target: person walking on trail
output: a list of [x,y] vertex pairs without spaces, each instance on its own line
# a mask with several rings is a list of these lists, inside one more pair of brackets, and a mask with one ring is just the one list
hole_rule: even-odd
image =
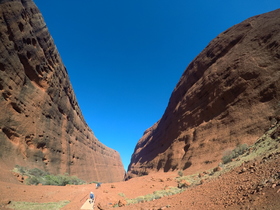
[[101,183],[96,183],[96,189],[98,189],[101,185]]
[[90,198],[89,203],[93,203],[94,201],[94,196],[93,192],[90,192]]

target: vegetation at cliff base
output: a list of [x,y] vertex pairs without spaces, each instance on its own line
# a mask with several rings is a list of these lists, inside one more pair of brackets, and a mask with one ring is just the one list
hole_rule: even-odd
[[45,185],[54,185],[58,186],[73,185],[80,185],[86,183],[86,182],[80,179],[75,176],[69,176],[68,174],[62,175],[61,174],[55,175],[50,174],[37,168],[29,169],[28,168],[17,165],[16,165],[13,171],[20,174],[24,177],[25,177],[24,180],[25,184],[32,185],[36,185],[40,184]]

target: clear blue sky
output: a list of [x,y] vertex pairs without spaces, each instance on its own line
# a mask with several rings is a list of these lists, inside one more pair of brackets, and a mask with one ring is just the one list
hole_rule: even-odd
[[42,13],[68,72],[80,107],[86,121],[99,140],[107,146],[119,151],[126,170],[137,142],[142,136],[143,132],[161,118],[169,101],[170,96],[186,67],[203,49],[216,36],[230,27],[250,17],[277,9],[280,5],[279,0],[237,0],[233,1],[217,0],[208,1],[197,0],[193,1],[183,0],[83,0],[79,1],[69,0],[34,0]]

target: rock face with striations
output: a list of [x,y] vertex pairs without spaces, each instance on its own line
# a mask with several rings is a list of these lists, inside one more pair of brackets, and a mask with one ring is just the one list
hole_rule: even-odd
[[220,162],[223,154],[226,150],[233,149],[237,144],[244,143],[251,144],[267,129],[280,118],[280,9],[272,12],[250,18],[239,24],[232,27],[215,38],[188,66],[174,90],[164,114],[160,120],[147,130],[139,141],[132,156],[127,178],[160,170],[166,171],[175,170],[182,170],[197,171],[212,167]]
[[77,102],[65,68],[44,21],[38,9],[31,0],[0,0],[0,7],[0,105],[1,109],[0,122],[0,161],[13,168],[16,164],[24,166],[41,168],[51,173],[60,174],[67,173],[88,181],[110,182],[123,180],[125,172],[118,152],[100,143],[85,122]]

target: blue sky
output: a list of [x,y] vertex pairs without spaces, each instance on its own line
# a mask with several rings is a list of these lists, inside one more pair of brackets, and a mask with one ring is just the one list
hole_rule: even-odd
[[143,132],[161,118],[169,101],[169,97],[187,66],[207,45],[216,36],[230,27],[252,16],[278,9],[280,0],[240,0],[230,1],[214,0],[210,1],[202,0],[191,1],[181,0],[86,0],[79,1],[68,0],[34,0],[42,13],[47,25],[69,74],[79,105],[86,121],[99,140],[107,146],[119,151],[126,170],[138,140],[142,137]]

